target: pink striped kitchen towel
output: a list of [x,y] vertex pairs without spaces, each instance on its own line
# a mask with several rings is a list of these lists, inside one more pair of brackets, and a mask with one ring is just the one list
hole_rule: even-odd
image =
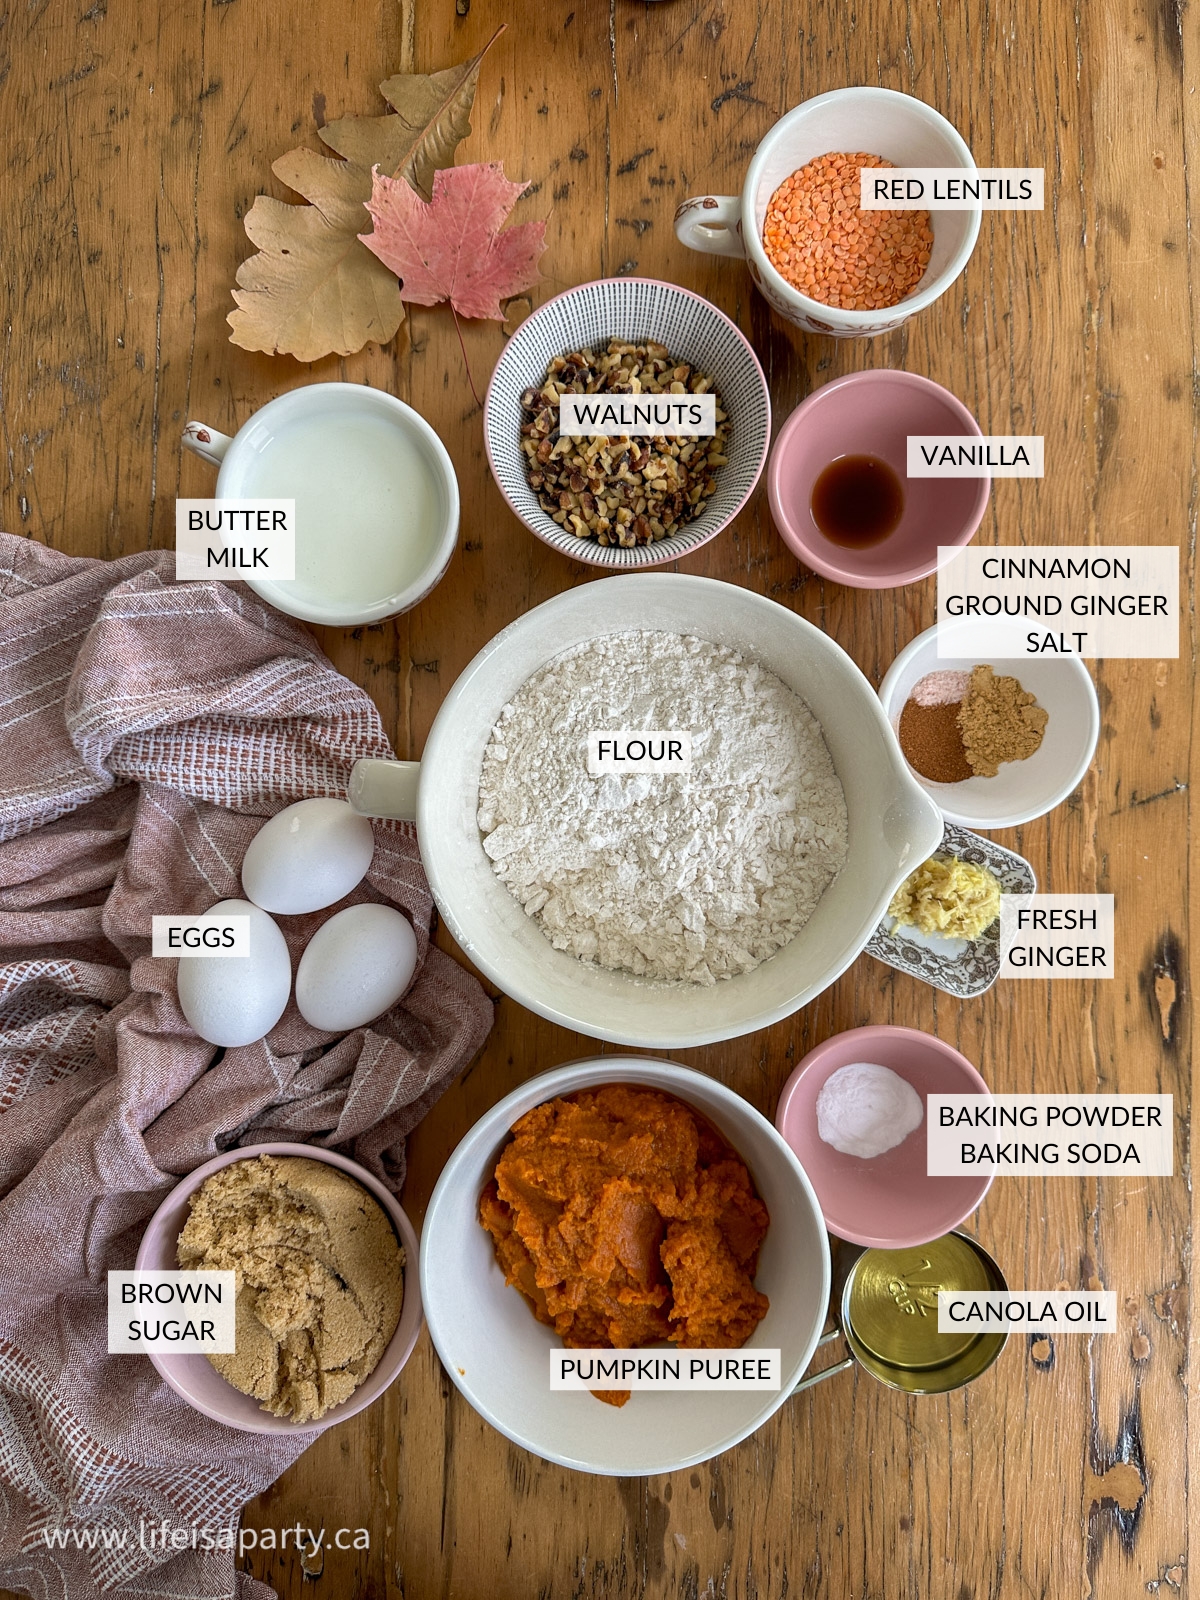
[[[108,1594],[261,1600],[272,1592],[237,1571],[230,1549],[146,1549],[140,1525],[232,1530],[244,1503],[270,1485],[312,1438],[243,1434],[202,1417],[168,1389],[145,1358],[107,1355],[106,1271],[131,1266],[144,1225],[175,1179],[226,1147],[282,1138],[339,1148],[398,1190],[404,1178],[404,1137],[485,1041],[493,1010],[477,981],[428,941],[433,909],[411,827],[377,823],[373,868],[353,899],[389,900],[411,916],[420,949],[419,977],[401,1003],[377,1023],[335,1041],[307,1027],[292,1005],[266,1041],[220,1053],[194,1036],[177,1008],[174,963],[150,957],[151,915],[198,911],[238,893],[242,852],[264,818],[304,795],[342,795],[354,759],[391,752],[371,698],[335,671],[306,631],[237,586],[173,582],[173,557],[156,551],[113,562],[63,557],[29,540],[0,534],[0,1239],[0,1585],[66,1600]],[[325,913],[283,920],[293,955]]]

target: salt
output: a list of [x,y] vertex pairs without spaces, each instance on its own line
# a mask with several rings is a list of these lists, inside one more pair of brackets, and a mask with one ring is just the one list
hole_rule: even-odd
[[914,686],[909,697],[922,707],[961,703],[965,695],[970,681],[970,674],[966,671],[943,669],[925,674]]
[[821,1140],[844,1154],[867,1159],[875,1158],[903,1142],[924,1121],[922,1099],[908,1081],[883,1065],[869,1063],[851,1063],[833,1072],[822,1087],[816,1101],[818,1132]]

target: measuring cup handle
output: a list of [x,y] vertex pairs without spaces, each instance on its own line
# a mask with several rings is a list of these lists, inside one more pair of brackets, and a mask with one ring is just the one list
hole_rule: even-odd
[[674,225],[677,238],[685,245],[702,253],[741,258],[745,255],[741,230],[742,201],[736,196],[709,196],[692,197],[683,201],[676,211]]
[[352,769],[348,789],[348,800],[353,810],[365,816],[415,822],[420,762],[414,762],[364,758],[356,761]]
[[[794,1385],[790,1393],[793,1396],[855,1365],[855,1358],[849,1354],[841,1361],[818,1373],[803,1377]],[[841,1338],[841,1329],[836,1327],[818,1339],[818,1349]]]
[[195,421],[187,421],[182,436],[182,443],[185,448],[214,465],[220,466],[232,441],[231,437],[224,434],[206,424]]

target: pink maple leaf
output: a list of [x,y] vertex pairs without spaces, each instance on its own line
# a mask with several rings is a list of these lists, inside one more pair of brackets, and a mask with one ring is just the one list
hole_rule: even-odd
[[507,181],[501,163],[479,163],[438,170],[434,176],[431,202],[423,201],[403,178],[391,179],[374,168],[372,197],[366,204],[374,222],[374,232],[358,237],[400,280],[403,300],[430,306],[446,299],[464,317],[504,320],[500,301],[529,289],[542,278],[536,264],[545,247],[545,221],[534,221],[499,230],[528,184]]

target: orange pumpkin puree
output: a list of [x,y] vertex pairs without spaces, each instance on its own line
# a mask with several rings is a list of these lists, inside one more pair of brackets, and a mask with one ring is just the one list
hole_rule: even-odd
[[[538,1320],[556,1329],[567,1347],[634,1348],[665,1340],[685,1347],[736,1348],[742,1345],[768,1311],[768,1299],[753,1287],[758,1255],[770,1218],[739,1155],[703,1117],[675,1097],[637,1085],[615,1084],[546,1102],[520,1117],[481,1198],[480,1214],[508,1283],[524,1294]],[[623,1405],[629,1391],[595,1391],[601,1399]]]

